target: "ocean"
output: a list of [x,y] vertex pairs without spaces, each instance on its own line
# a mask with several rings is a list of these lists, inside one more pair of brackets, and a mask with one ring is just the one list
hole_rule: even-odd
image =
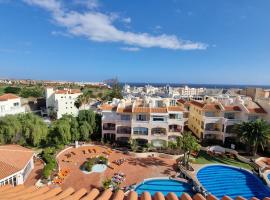
[[187,85],[187,86],[195,88],[208,88],[225,89],[237,88],[241,89],[248,88],[248,87],[259,88],[270,89],[270,86],[268,85],[243,85],[225,84],[201,84],[183,83],[137,83],[133,82],[125,83],[121,82],[120,84],[123,86],[125,84],[127,84],[131,86],[141,87],[146,85],[148,84],[157,87],[163,87],[167,85],[171,86],[172,87],[182,87]]

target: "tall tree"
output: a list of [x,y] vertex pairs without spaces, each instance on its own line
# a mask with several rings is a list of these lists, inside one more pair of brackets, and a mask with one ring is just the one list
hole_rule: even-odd
[[29,145],[36,146],[40,145],[41,141],[46,139],[48,132],[48,128],[44,121],[39,117],[36,115],[29,113],[27,114],[19,115],[19,119],[21,124],[22,130],[22,135],[26,141],[27,144]]
[[177,145],[180,149],[184,151],[183,165],[187,167],[189,166],[189,160],[190,154],[194,151],[198,151],[200,150],[200,146],[196,138],[196,137],[193,136],[191,132],[184,132],[181,136],[177,138]]
[[248,153],[249,151],[252,155],[256,155],[259,145],[263,150],[270,137],[270,127],[268,123],[264,120],[258,119],[258,120],[246,122],[243,122],[237,125],[236,126],[236,130],[239,136],[241,141],[245,143],[247,145]]
[[1,143],[9,143],[18,142],[20,139],[21,129],[21,125],[16,115],[6,115],[5,117],[1,117],[0,120],[0,135]]

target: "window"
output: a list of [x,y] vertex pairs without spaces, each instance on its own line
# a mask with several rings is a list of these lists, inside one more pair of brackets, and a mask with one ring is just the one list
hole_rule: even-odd
[[170,106],[176,106],[176,100],[171,100],[170,102]]
[[17,102],[12,105],[15,107],[19,106],[19,103]]
[[235,114],[233,113],[224,113],[224,118],[229,119],[235,119]]
[[152,121],[166,121],[164,116],[153,116],[152,119]]
[[136,127],[134,128],[133,129],[133,134],[138,135],[148,135],[148,128],[142,127]]
[[121,115],[121,120],[128,121],[130,120],[130,115]]
[[137,115],[136,118],[137,121],[147,121],[147,119],[146,115]]
[[258,119],[258,116],[254,115],[250,115],[249,117],[248,115],[248,120],[250,121],[254,121]]
[[215,113],[213,112],[205,112],[205,116],[208,117],[215,117]]
[[172,119],[181,119],[181,116],[178,114],[169,114],[169,118]]

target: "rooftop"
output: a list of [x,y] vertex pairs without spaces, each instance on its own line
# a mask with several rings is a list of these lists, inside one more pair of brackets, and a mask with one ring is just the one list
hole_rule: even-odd
[[19,96],[9,93],[5,94],[4,94],[0,96],[0,101],[8,101],[6,100],[21,98]]
[[18,145],[3,145],[1,146],[0,147],[0,179],[4,178],[19,171],[23,169],[32,157],[34,153],[32,150],[28,149]]
[[[36,188],[35,186],[29,187],[22,185],[17,186],[13,187],[9,185],[4,186],[0,187],[0,197],[3,199],[16,200],[14,199],[27,200],[25,199],[42,200],[48,199],[53,200],[60,200],[62,199],[69,200],[127,200],[171,200],[217,200],[217,198],[210,194],[206,199],[201,194],[197,194],[192,197],[185,193],[180,196],[182,197],[178,197],[174,193],[170,193],[165,197],[161,192],[157,192],[153,197],[148,192],[144,192],[139,198],[138,195],[135,191],[132,191],[127,195],[121,190],[114,192],[108,189],[103,191],[97,190],[99,189],[94,188],[88,192],[84,187],[76,191],[72,188],[68,188],[63,191],[60,187],[52,188],[46,187]],[[231,200],[231,198],[225,196],[221,199],[226,200]],[[245,198],[241,197],[237,197],[236,200],[245,200]],[[264,200],[270,200],[270,198],[264,198]],[[252,200],[257,200],[257,198],[252,198]]]

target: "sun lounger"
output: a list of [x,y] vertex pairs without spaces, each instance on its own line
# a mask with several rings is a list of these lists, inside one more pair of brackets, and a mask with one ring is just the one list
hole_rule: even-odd
[[71,154],[76,155],[72,150]]
[[92,153],[91,149],[88,149],[88,152],[91,153]]
[[86,151],[84,150],[82,150],[83,154],[86,154]]

